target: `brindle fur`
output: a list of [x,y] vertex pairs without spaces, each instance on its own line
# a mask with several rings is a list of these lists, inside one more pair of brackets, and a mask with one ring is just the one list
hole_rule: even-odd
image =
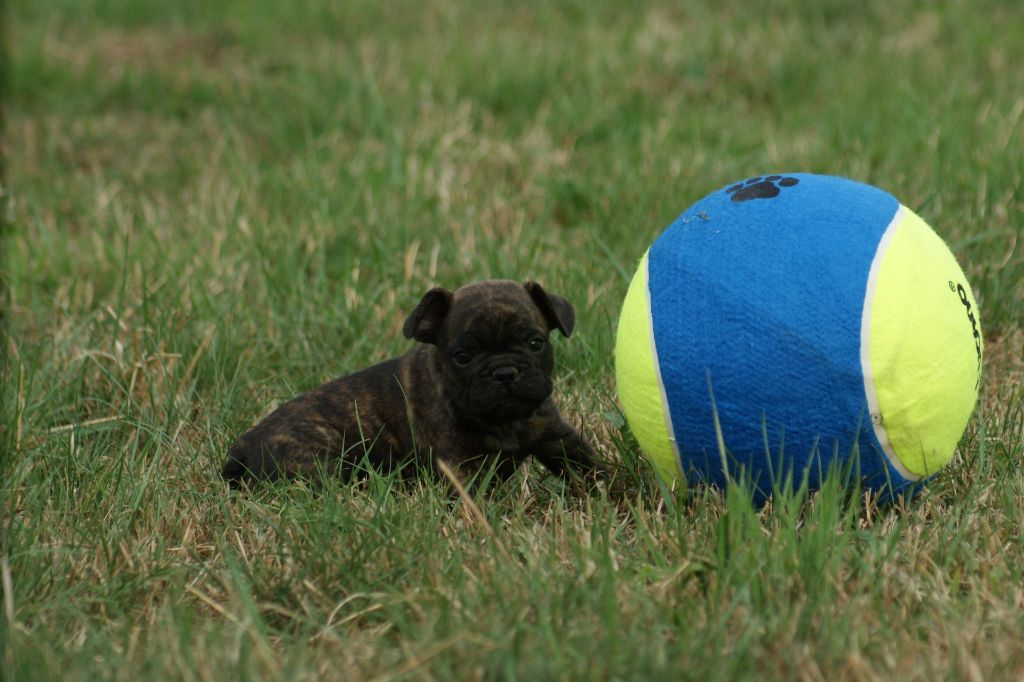
[[[320,471],[346,479],[363,463],[384,472],[400,469],[407,473],[436,469],[439,458],[466,480],[483,471],[492,471],[498,480],[510,476],[531,454],[560,477],[593,480],[601,471],[590,445],[561,417],[551,397],[553,352],[547,335],[555,328],[568,337],[574,326],[573,306],[558,296],[549,295],[538,284],[499,280],[474,283],[452,293],[442,288],[429,291],[404,323],[403,334],[420,342],[403,355],[327,383],[284,404],[244,434],[231,446],[221,474],[233,485],[262,478],[309,477]],[[452,353],[468,348],[472,359],[464,366],[458,364]],[[530,339],[542,338],[543,349],[531,350]]]

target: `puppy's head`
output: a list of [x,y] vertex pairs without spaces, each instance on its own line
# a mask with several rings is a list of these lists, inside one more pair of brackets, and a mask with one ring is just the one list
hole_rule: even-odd
[[440,287],[429,291],[406,320],[403,330],[405,337],[436,346],[438,363],[448,398],[460,413],[491,424],[525,418],[539,408],[552,391],[553,350],[549,341],[549,333],[555,329],[568,338],[574,326],[574,310],[563,298],[547,293],[536,283],[521,284],[505,280],[491,280],[472,284],[451,292]]

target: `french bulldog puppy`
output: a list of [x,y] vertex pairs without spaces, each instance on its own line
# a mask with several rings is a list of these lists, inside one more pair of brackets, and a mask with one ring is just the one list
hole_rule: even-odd
[[327,383],[282,405],[231,445],[221,475],[233,485],[282,476],[311,476],[319,471],[347,479],[364,463],[382,472],[401,468],[404,474],[439,469],[438,459],[465,481],[490,470],[498,480],[509,477],[531,454],[554,473],[570,480],[591,482],[603,474],[590,445],[562,419],[551,397],[554,360],[549,334],[554,329],[567,338],[574,328],[574,309],[564,298],[546,293],[539,284],[492,280],[471,284],[452,292],[441,287],[428,291],[404,323],[403,336],[420,342],[403,355]]

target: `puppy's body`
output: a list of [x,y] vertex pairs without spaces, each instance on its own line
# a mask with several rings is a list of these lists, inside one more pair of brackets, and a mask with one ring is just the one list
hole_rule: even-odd
[[439,458],[464,478],[492,468],[498,478],[507,477],[531,454],[558,475],[591,478],[597,473],[590,446],[560,416],[550,396],[553,353],[547,336],[553,328],[568,336],[574,324],[572,307],[558,296],[549,296],[539,285],[498,280],[472,284],[453,293],[438,288],[427,293],[405,323],[404,334],[421,342],[403,355],[327,383],[284,404],[232,444],[221,474],[232,483],[255,478],[313,475],[318,469],[347,478],[362,462],[382,471],[432,469]]

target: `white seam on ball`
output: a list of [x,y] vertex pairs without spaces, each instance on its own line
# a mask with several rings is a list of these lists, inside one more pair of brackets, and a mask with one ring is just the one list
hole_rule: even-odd
[[662,375],[655,337],[653,313],[649,282],[650,256],[649,250],[644,260],[643,285],[643,290],[646,302],[649,337],[653,366],[660,397],[664,423],[677,470],[682,480],[687,479],[683,470],[672,421],[668,399]]
[[[870,267],[863,305],[860,340],[860,358],[869,418],[876,436],[890,465],[905,479],[911,481],[921,480],[921,476],[912,473],[904,467],[897,457],[885,429],[875,388],[870,360],[871,316],[873,301],[876,293],[878,274],[883,260],[898,226],[909,211],[901,204],[881,237]],[[876,421],[876,414],[880,419]]]

